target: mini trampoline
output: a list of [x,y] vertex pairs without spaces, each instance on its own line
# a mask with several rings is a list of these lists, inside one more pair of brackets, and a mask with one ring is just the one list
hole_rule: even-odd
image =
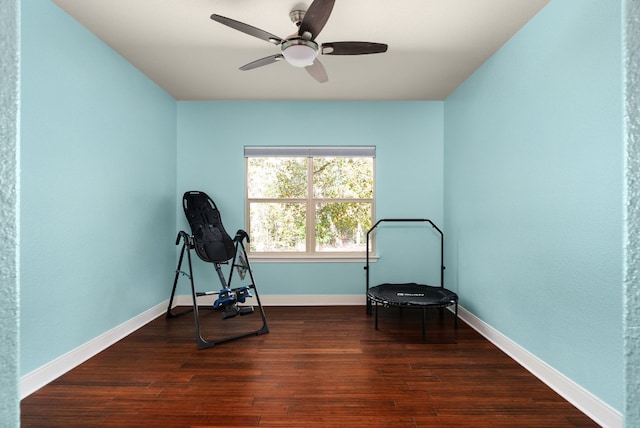
[[[444,233],[429,219],[381,219],[376,222],[367,233],[366,238],[367,251],[366,256],[366,279],[367,313],[375,312],[375,329],[378,330],[378,306],[389,307],[394,306],[404,308],[417,308],[423,310],[422,325],[422,333],[424,338],[425,330],[426,309],[435,308],[442,310],[447,307],[454,306],[454,324],[457,329],[458,297],[456,293],[444,287],[444,266],[443,262],[444,252]],[[427,222],[437,231],[440,237],[440,284],[436,286],[417,283],[384,283],[370,287],[370,279],[369,252],[372,232],[383,222]]]

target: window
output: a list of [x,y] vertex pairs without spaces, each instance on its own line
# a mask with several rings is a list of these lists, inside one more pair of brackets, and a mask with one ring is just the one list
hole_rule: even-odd
[[364,255],[366,248],[366,233],[373,224],[374,208],[374,169],[375,147],[253,147],[245,147],[247,195],[246,203],[247,229],[250,237],[249,250],[252,254],[292,257],[303,256],[311,257],[332,256],[343,257]]

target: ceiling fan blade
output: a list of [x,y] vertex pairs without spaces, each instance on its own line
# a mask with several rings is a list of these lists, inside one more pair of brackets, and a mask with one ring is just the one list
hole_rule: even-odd
[[282,54],[276,54],[263,58],[259,59],[240,67],[240,70],[246,71],[274,63],[284,58]]
[[232,28],[247,34],[277,45],[281,44],[283,40],[279,37],[270,33],[260,29],[244,23],[216,14],[212,14],[210,18],[215,21]]
[[314,0],[309,7],[305,14],[298,31],[299,36],[306,39],[315,40],[318,35],[324,27],[332,11],[335,1],[336,0]]
[[334,42],[330,43],[323,43],[321,49],[321,53],[327,55],[357,55],[368,54],[383,53],[387,51],[388,47],[386,44],[367,42]]
[[317,58],[313,63],[305,68],[307,71],[314,79],[320,83],[324,83],[328,81],[328,76],[324,67],[321,62]]

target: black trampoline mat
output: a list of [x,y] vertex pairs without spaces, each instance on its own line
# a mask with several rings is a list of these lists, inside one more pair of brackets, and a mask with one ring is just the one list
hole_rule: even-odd
[[423,306],[442,307],[451,305],[457,302],[458,298],[457,294],[445,288],[414,283],[406,283],[402,284],[396,283],[385,283],[369,288],[367,295],[373,301],[387,305],[406,306]]

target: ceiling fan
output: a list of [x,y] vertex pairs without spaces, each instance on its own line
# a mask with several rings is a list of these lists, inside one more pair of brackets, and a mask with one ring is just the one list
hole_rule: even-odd
[[298,31],[284,39],[265,31],[247,24],[216,14],[211,15],[211,19],[224,25],[271,43],[281,48],[280,53],[256,60],[240,67],[240,70],[250,70],[277,62],[283,59],[290,64],[296,67],[304,67],[311,76],[319,82],[323,83],[328,81],[328,76],[323,66],[317,57],[319,54],[328,55],[356,55],[382,53],[387,51],[388,45],[380,43],[345,41],[318,44],[315,40],[327,22],[336,0],[313,0],[307,11],[301,10],[294,10],[290,12],[290,19],[298,26]]

